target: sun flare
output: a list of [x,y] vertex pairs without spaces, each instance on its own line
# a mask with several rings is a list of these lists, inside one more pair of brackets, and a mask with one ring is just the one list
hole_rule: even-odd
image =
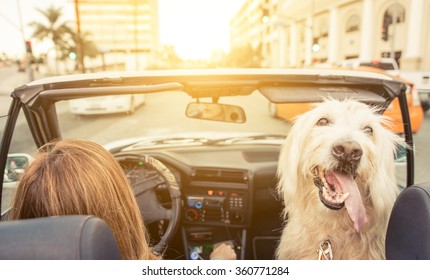
[[209,58],[212,52],[221,50],[228,51],[229,47],[230,33],[229,28],[230,20],[240,5],[243,1],[233,0],[207,1],[189,0],[183,1],[159,0],[159,6],[160,28],[160,38],[161,44],[173,45],[179,56],[184,59],[204,59]]

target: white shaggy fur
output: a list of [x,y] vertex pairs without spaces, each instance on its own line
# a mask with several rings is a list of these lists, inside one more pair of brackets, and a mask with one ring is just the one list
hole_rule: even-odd
[[[395,177],[394,155],[397,145],[403,145],[402,139],[381,125],[387,121],[373,109],[362,103],[351,100],[327,100],[297,118],[282,148],[279,159],[278,172],[279,181],[278,190],[283,197],[285,207],[284,216],[286,221],[277,252],[277,259],[317,259],[319,244],[325,240],[330,240],[333,251],[333,259],[385,259],[385,242],[386,228],[393,204],[398,193]],[[354,228],[354,224],[345,207],[339,210],[328,209],[320,202],[319,191],[313,181],[316,166],[325,170],[335,169],[336,161],[331,152],[333,144],[337,139],[350,139],[359,143],[363,152],[357,167],[355,180],[366,212],[367,222],[359,232]],[[328,125],[316,125],[322,117],[330,121]],[[374,132],[369,133],[369,126]]]

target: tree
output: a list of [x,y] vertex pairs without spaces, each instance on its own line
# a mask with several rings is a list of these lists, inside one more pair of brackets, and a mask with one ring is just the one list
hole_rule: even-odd
[[248,44],[232,49],[230,53],[225,56],[220,63],[222,67],[229,67],[250,68],[256,68],[260,67],[262,59],[261,46],[255,49],[249,44]]
[[146,68],[151,69],[177,69],[182,67],[183,61],[179,56],[176,51],[174,46],[172,45],[163,45],[161,49],[157,53],[157,63],[152,65],[150,65]]
[[70,47],[70,41],[74,33],[72,29],[68,26],[68,22],[60,20],[62,13],[62,8],[57,8],[53,6],[49,6],[46,11],[39,8],[35,9],[39,12],[45,17],[45,23],[37,22],[31,22],[30,26],[34,28],[33,37],[41,41],[47,39],[52,41],[56,55],[56,70],[58,74],[58,58],[64,57],[64,55],[68,55],[68,50]]
[[[81,33],[81,41],[76,33],[74,31],[71,35],[71,39],[70,43],[65,50],[61,52],[62,54],[61,59],[67,59],[67,58],[75,60],[77,68],[84,68],[84,65],[79,65],[78,61],[82,59],[80,58],[87,57],[94,58],[101,54],[94,42],[89,39],[91,34],[87,32],[85,33]],[[82,44],[82,48],[79,47],[80,42]],[[83,69],[79,69],[83,72],[86,71]],[[81,53],[81,49],[82,49],[83,54]]]
[[94,42],[90,40],[91,34],[87,32],[83,33],[81,33],[81,40],[82,44],[83,54],[81,54],[78,47],[79,41],[78,35],[74,32],[72,39],[74,43],[74,47],[75,47],[77,51],[77,55],[79,56],[81,55],[85,57],[89,57],[94,58],[101,54],[99,50]]

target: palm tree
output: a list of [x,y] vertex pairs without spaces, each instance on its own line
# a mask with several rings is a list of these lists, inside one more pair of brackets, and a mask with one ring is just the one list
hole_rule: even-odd
[[92,58],[97,57],[100,53],[100,52],[96,45],[91,39],[91,33],[85,32],[86,33],[81,33],[81,39],[83,54],[80,54],[79,51],[78,45],[80,41],[78,36],[75,32],[72,37],[73,43],[78,52],[78,55],[82,55],[86,57],[90,57]]
[[262,56],[261,43],[257,48],[253,48],[250,44],[247,44],[233,49],[225,56],[220,63],[222,67],[231,67],[252,68],[259,67],[262,60]]
[[74,33],[72,29],[68,27],[68,22],[60,21],[62,14],[62,8],[57,8],[53,6],[49,6],[46,11],[39,8],[35,9],[39,12],[46,17],[45,23],[35,22],[31,22],[30,25],[34,28],[33,37],[41,41],[48,39],[53,42],[56,55],[56,70],[58,74],[58,59],[65,50],[69,49],[69,43]]
[[[77,62],[85,57],[95,58],[101,54],[99,50],[94,42],[90,40],[91,34],[87,32],[81,34],[81,39],[76,32],[72,34],[70,43],[67,47],[62,53],[62,59],[66,59],[72,51],[76,54],[76,68],[85,73],[85,67],[83,63]],[[79,48],[79,44],[82,44],[82,48]],[[81,53],[81,49],[82,51],[84,53]]]

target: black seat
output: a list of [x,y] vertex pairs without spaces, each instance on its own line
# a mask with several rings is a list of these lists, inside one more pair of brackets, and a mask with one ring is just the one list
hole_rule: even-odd
[[120,259],[120,255],[116,240],[111,230],[105,221],[94,216],[56,216],[51,217],[32,219],[14,221],[0,222],[0,259],[17,260],[95,260]]
[[430,260],[430,184],[421,184],[408,187],[400,194],[395,203],[391,214],[387,231],[386,242],[386,258],[394,260],[410,260],[419,259]]

